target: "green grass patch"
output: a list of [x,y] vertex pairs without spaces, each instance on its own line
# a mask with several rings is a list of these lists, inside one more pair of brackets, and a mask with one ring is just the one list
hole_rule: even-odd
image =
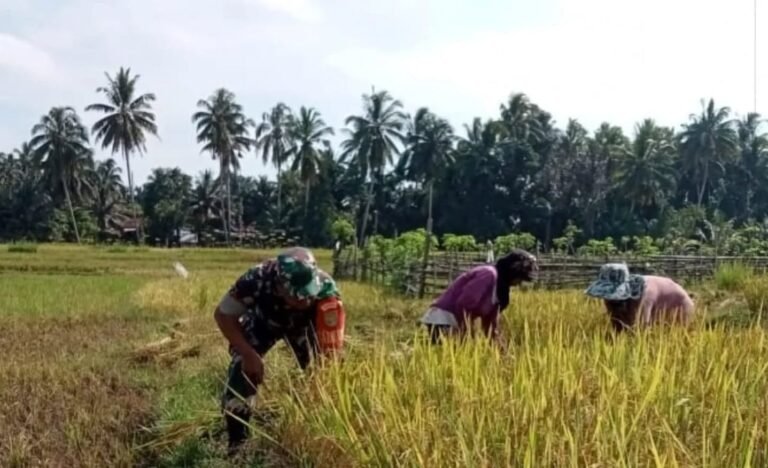
[[104,247],[104,250],[109,253],[133,254],[140,253],[149,253],[151,248],[147,247],[130,246],[122,245],[114,245],[112,246]]
[[753,269],[746,265],[739,263],[726,263],[718,266],[714,276],[714,281],[718,289],[726,291],[742,291],[749,281],[754,275]]
[[105,275],[99,276],[18,274],[0,275],[0,316],[45,317],[71,318],[86,315],[99,315],[103,317],[118,316],[136,310],[132,305],[132,297],[135,292],[146,280],[140,277]]
[[24,243],[19,243],[15,244],[12,244],[7,247],[7,253],[38,253],[38,245],[31,243],[26,244]]

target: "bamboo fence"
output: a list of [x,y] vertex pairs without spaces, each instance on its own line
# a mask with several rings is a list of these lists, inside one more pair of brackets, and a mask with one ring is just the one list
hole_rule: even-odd
[[[712,277],[720,264],[739,263],[752,267],[755,271],[765,273],[768,269],[768,257],[746,257],[662,255],[642,257],[616,255],[604,257],[592,257],[553,255],[538,255],[540,271],[534,287],[554,289],[584,288],[595,279],[601,265],[610,262],[625,262],[632,273],[667,276],[683,283],[700,281]],[[455,278],[472,267],[488,263],[491,259],[486,252],[464,253],[438,252],[430,254],[426,269],[423,269],[423,258],[403,259],[396,265],[388,264],[382,259],[370,259],[356,258],[350,250],[334,255],[334,276],[339,279],[355,279],[367,282],[387,285],[409,295],[417,295],[422,280],[426,297],[436,296]]]

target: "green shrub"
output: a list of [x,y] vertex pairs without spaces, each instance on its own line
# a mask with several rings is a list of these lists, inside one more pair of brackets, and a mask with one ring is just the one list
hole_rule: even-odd
[[38,245],[31,243],[19,243],[15,244],[10,244],[7,248],[8,253],[37,253],[38,249]]
[[657,255],[661,252],[659,248],[655,243],[654,239],[649,236],[644,236],[640,237],[636,236],[633,239],[633,251],[636,255],[641,256],[650,256]]
[[477,251],[479,247],[475,239],[472,235],[457,235],[448,233],[443,236],[442,241],[443,247],[446,251],[453,252],[468,252]]
[[[56,209],[50,226],[51,232],[51,240],[59,242],[64,241],[71,242],[75,240],[75,233],[69,212],[63,209]],[[80,237],[82,241],[91,241],[95,239],[98,233],[98,227],[92,214],[87,210],[83,208],[76,208],[74,211]]]
[[[362,253],[363,259],[367,262],[391,273],[387,279],[389,285],[398,288],[404,284],[412,266],[419,265],[423,258],[426,236],[425,228],[406,232],[394,239],[390,239],[379,235],[370,237]],[[436,236],[431,236],[431,248],[434,252],[440,246]]]
[[719,265],[715,273],[714,278],[717,288],[726,291],[742,291],[746,285],[754,275],[753,269],[740,263],[724,263]]
[[523,249],[529,251],[534,251],[537,245],[537,241],[536,237],[529,233],[514,233],[503,236],[500,236],[495,239],[494,244],[495,250],[498,255],[503,255],[515,248]]
[[592,256],[608,256],[616,254],[618,251],[611,237],[607,237],[603,240],[590,239],[587,244],[579,248],[577,252],[581,255]]
[[351,222],[344,218],[337,218],[333,223],[331,227],[331,231],[334,239],[339,241],[345,244],[350,244],[354,241],[355,233],[355,229]]
[[577,237],[581,236],[582,230],[575,226],[572,221],[569,220],[562,236],[553,240],[553,245],[557,253],[564,254],[569,254],[574,253],[574,247]]

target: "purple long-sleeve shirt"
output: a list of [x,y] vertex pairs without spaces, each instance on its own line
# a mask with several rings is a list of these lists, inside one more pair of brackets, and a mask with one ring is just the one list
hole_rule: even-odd
[[441,295],[432,305],[432,306],[452,313],[463,331],[467,320],[472,321],[480,317],[483,329],[486,333],[490,332],[494,336],[496,335],[499,315],[499,307],[496,292],[497,272],[494,266],[485,265],[476,267],[460,275]]

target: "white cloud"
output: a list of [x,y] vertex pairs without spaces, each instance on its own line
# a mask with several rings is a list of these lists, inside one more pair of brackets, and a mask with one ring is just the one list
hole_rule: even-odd
[[53,59],[43,50],[29,42],[9,34],[0,33],[0,69],[4,68],[13,73],[19,73],[23,74],[27,77],[37,80],[49,80],[53,77],[56,67]]
[[[672,5],[660,0],[642,2],[619,2],[603,0],[586,0],[579,2],[562,2],[557,20],[529,28],[480,32],[467,36],[401,50],[389,51],[352,47],[340,50],[328,57],[328,63],[361,82],[388,88],[405,102],[427,105],[451,118],[453,125],[460,125],[474,115],[489,116],[497,113],[499,104],[512,92],[524,92],[546,109],[552,111],[561,125],[571,116],[594,128],[603,120],[622,125],[628,130],[641,118],[653,117],[668,125],[678,125],[699,108],[699,99],[714,97],[718,103],[745,112],[752,108],[751,10],[726,2],[679,0]],[[761,70],[768,73],[768,61],[762,61]]]
[[[752,109],[751,0],[579,0],[542,0],[538,4],[525,0],[481,0],[482,6],[459,0],[394,0],[388,3],[347,0],[135,0],[131,2],[95,2],[91,0],[0,0],[0,150],[6,151],[28,137],[31,126],[53,105],[73,105],[90,125],[97,116],[82,110],[99,97],[93,91],[104,82],[103,72],[127,66],[141,75],[140,91],[157,93],[155,107],[162,140],[149,139],[148,154],[132,163],[137,180],[142,182],[153,167],[180,166],[192,174],[217,165],[208,155],[200,155],[190,117],[197,101],[222,85],[234,91],[250,116],[256,118],[277,102],[316,106],[330,125],[341,126],[346,116],[360,111],[360,96],[374,86],[387,89],[411,110],[424,105],[449,118],[458,130],[474,116],[498,116],[498,106],[512,92],[524,92],[554,115],[561,126],[572,116],[594,129],[603,119],[630,129],[634,122],[649,116],[676,127],[699,108],[699,99],[711,97],[741,113]],[[242,162],[246,174],[275,174],[250,155]],[[760,77],[768,77],[768,34],[761,33]],[[759,9],[761,30],[768,31],[768,8]],[[768,87],[757,95],[761,103],[768,104]]]
[[313,23],[320,22],[323,18],[322,12],[317,5],[312,3],[312,0],[256,0],[259,4],[271,10],[287,14],[295,19],[306,22]]

